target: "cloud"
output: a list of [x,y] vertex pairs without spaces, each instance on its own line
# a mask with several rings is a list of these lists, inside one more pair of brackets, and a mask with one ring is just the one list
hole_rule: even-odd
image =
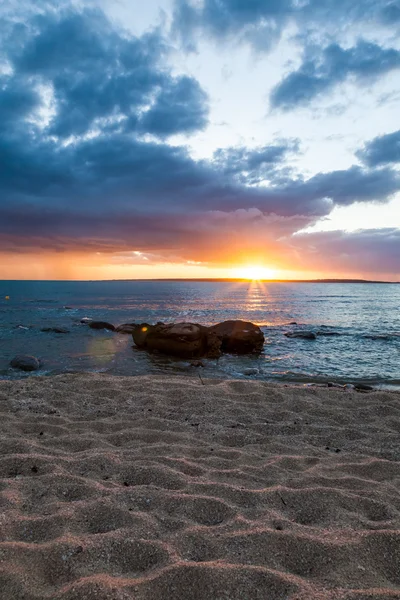
[[[7,26],[13,30],[13,42],[8,45],[8,60],[13,73],[2,77],[2,86],[13,86],[15,80],[31,81],[32,88],[45,87],[50,95],[53,110],[46,134],[60,138],[84,135],[110,126],[131,131],[142,131],[148,128],[150,134],[164,136],[177,133],[189,133],[206,127],[208,116],[208,106],[207,97],[195,79],[187,76],[172,76],[164,61],[167,51],[166,42],[157,30],[136,38],[116,29],[100,11],[87,8],[80,10],[71,7],[62,11],[37,14],[28,21]],[[36,109],[41,105],[38,97]]]
[[21,13],[6,24],[8,44],[3,47],[6,66],[0,74],[0,250],[10,252],[45,250],[56,252],[75,250],[127,255],[136,251],[176,260],[220,262],[237,260],[244,254],[256,258],[267,252],[286,257],[290,235],[330,213],[334,206],[368,201],[385,202],[400,189],[400,174],[389,166],[378,169],[358,166],[305,177],[296,172],[294,160],[301,150],[297,139],[274,139],[260,147],[248,148],[241,146],[217,150],[209,160],[195,160],[184,145],[173,145],[167,137],[179,133],[188,135],[206,126],[208,113],[207,96],[194,78],[170,72],[166,59],[168,48],[160,32],[155,30],[138,38],[115,28],[101,12],[69,6],[60,11],[49,10],[43,2],[39,12]]
[[283,110],[290,110],[296,107],[308,105],[319,95],[327,92],[350,78],[363,82],[370,82],[394,69],[400,69],[400,51],[392,48],[383,48],[376,44],[360,39],[355,46],[347,49],[342,48],[337,43],[333,43],[321,50],[314,47],[306,49],[306,55],[299,69],[288,74],[272,91],[270,100],[272,108],[279,108]]
[[299,140],[295,139],[283,139],[281,140],[275,140],[274,143],[263,147],[258,147],[250,149],[245,147],[239,147],[219,149],[213,153],[213,166],[226,175],[236,176],[238,180],[248,184],[254,184],[270,178],[276,180],[282,172],[282,166],[289,157],[295,154],[299,153]]
[[377,229],[361,230],[350,233],[341,231],[326,232],[297,235],[292,239],[293,256],[301,257],[300,262],[306,265],[311,270],[321,270],[325,272],[339,272],[375,274],[379,277],[380,274],[390,274],[394,277],[400,273],[400,229],[394,228]]
[[400,6],[397,1],[387,0],[306,0],[302,2],[295,0],[213,0],[176,0],[172,29],[175,34],[179,35],[185,47],[189,50],[195,50],[195,33],[202,33],[219,42],[224,41],[239,43],[249,43],[256,51],[269,51],[279,40],[285,28],[294,23],[303,32],[305,28],[319,32],[319,36],[336,33],[353,23],[371,25],[396,26],[400,19]]
[[374,167],[382,165],[387,165],[391,163],[400,163],[400,130],[399,130],[392,133],[379,136],[366,143],[363,149],[358,152],[357,155],[360,159],[370,167]]

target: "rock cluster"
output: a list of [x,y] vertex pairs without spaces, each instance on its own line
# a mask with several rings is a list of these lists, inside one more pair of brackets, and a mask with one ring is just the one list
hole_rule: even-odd
[[150,352],[158,352],[184,358],[198,358],[202,357],[217,358],[224,352],[243,354],[261,352],[264,342],[264,335],[259,327],[251,323],[240,321],[228,321],[209,327],[194,323],[174,323],[170,324],[158,323],[154,326],[144,323],[135,326],[132,335],[136,346]]

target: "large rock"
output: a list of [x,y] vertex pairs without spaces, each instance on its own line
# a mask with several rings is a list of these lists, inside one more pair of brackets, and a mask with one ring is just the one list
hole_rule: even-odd
[[264,335],[260,328],[252,323],[239,320],[229,320],[210,327],[210,330],[216,334],[221,343],[221,352],[243,354],[261,352],[264,344]]
[[132,336],[134,341],[137,346],[150,352],[157,352],[183,358],[198,358],[202,357],[217,358],[220,356],[220,342],[215,333],[208,328],[201,325],[190,323],[177,323],[167,324],[159,323],[154,326],[145,323],[135,326]]
[[41,365],[39,359],[33,356],[29,355],[17,355],[11,360],[10,365],[13,368],[25,371],[34,371],[39,369]]
[[261,351],[264,343],[264,336],[260,328],[252,323],[241,321],[228,321],[209,327],[193,323],[184,323],[168,324],[158,323],[154,326],[144,323],[134,326],[133,339],[137,347],[153,352],[155,351],[185,358],[198,358],[203,357],[218,358],[222,352],[237,353],[252,353]]

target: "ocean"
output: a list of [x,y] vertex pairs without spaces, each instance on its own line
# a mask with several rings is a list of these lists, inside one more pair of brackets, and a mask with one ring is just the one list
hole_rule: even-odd
[[[324,382],[353,383],[362,382],[384,387],[400,387],[400,285],[390,284],[218,282],[168,281],[105,281],[83,282],[33,281],[0,281],[0,378],[16,378],[72,372],[101,372],[118,375],[136,375],[148,373],[175,373],[201,377],[258,379],[290,383],[313,383]],[[259,324],[265,335],[264,351],[258,356],[241,356],[225,355],[218,360],[204,360],[204,368],[196,369],[187,361],[146,353],[135,348],[131,336],[104,331],[96,331],[79,322],[84,317],[107,321],[116,325],[129,322],[190,321],[207,325],[230,319],[241,319]],[[44,361],[41,370],[33,374],[26,374],[10,369],[9,362],[17,354],[31,354]],[[316,340],[285,337],[285,331],[311,330],[318,334]],[[46,327],[63,327],[69,330],[68,335],[40,331]],[[245,375],[246,369],[256,369],[252,375]]]

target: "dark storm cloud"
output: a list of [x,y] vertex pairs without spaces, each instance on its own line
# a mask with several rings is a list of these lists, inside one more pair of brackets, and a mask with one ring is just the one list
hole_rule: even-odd
[[357,155],[362,161],[370,167],[374,167],[382,165],[386,165],[392,163],[400,163],[400,130],[391,133],[377,137],[366,143],[363,149],[358,152]]
[[276,86],[271,95],[271,107],[287,110],[307,105],[317,96],[332,89],[337,85],[353,77],[364,82],[371,81],[394,69],[400,68],[400,52],[392,48],[387,49],[361,39],[354,47],[346,49],[334,43],[321,50],[312,47],[306,51],[306,56],[299,68],[288,75]]
[[195,49],[194,33],[199,32],[210,36],[218,41],[231,40],[250,43],[256,50],[269,50],[280,38],[284,28],[290,23],[296,23],[301,29],[318,30],[319,35],[336,32],[352,23],[381,24],[391,26],[400,21],[400,4],[397,0],[306,0],[302,3],[297,0],[204,0],[200,2],[189,0],[176,0],[173,24],[173,31],[179,34],[185,46],[189,49]]
[[[113,123],[132,130],[143,130],[147,119],[152,134],[164,136],[173,133],[189,133],[205,127],[207,123],[208,105],[206,94],[201,90],[197,81],[189,77],[173,77],[162,62],[167,49],[164,40],[157,31],[138,38],[132,37],[116,30],[101,12],[87,9],[77,12],[70,9],[60,13],[51,12],[37,15],[28,22],[14,24],[13,42],[9,47],[8,59],[13,69],[13,75],[3,77],[5,86],[15,77],[24,78],[32,84],[46,86],[56,110],[56,115],[50,122],[47,133],[59,137],[78,136]],[[168,113],[165,108],[166,103],[170,109]]]

